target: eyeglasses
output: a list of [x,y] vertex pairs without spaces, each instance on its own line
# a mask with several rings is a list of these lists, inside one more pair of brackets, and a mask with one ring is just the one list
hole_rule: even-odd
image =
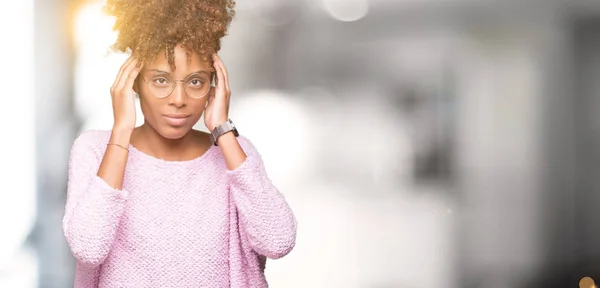
[[189,75],[186,79],[180,80],[173,80],[165,75],[158,75],[154,76],[148,80],[140,74],[140,78],[147,84],[150,93],[157,98],[165,98],[172,94],[178,82],[184,83],[184,90],[187,96],[195,99],[199,99],[207,95],[210,90],[213,74],[197,73]]

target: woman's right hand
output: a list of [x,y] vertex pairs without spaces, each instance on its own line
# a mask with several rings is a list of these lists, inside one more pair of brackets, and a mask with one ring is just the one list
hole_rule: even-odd
[[110,90],[111,94],[114,117],[114,123],[113,130],[130,133],[135,128],[136,120],[136,113],[133,86],[136,79],[142,67],[136,67],[137,61],[132,55],[121,67],[113,85]]

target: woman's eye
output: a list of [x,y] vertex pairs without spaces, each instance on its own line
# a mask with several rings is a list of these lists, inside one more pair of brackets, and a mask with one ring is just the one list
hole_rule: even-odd
[[154,78],[154,82],[157,84],[162,85],[169,83],[167,82],[169,81],[164,78],[157,78],[155,80]]
[[190,81],[189,80],[189,84],[192,86],[201,86],[203,83],[203,81],[198,79],[194,79]]

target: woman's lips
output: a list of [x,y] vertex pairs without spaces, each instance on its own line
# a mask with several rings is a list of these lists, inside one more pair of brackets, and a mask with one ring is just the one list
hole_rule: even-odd
[[163,117],[168,124],[172,126],[182,126],[186,122],[190,115],[174,114],[165,114],[167,115],[163,115]]

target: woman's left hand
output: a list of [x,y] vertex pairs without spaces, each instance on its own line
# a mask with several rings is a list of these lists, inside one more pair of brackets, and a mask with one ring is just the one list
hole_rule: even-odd
[[213,55],[213,59],[216,76],[216,83],[215,87],[211,87],[209,94],[208,103],[204,112],[205,126],[211,131],[217,126],[227,121],[228,119],[228,113],[231,93],[228,81],[228,76],[227,71],[220,57],[215,53]]

